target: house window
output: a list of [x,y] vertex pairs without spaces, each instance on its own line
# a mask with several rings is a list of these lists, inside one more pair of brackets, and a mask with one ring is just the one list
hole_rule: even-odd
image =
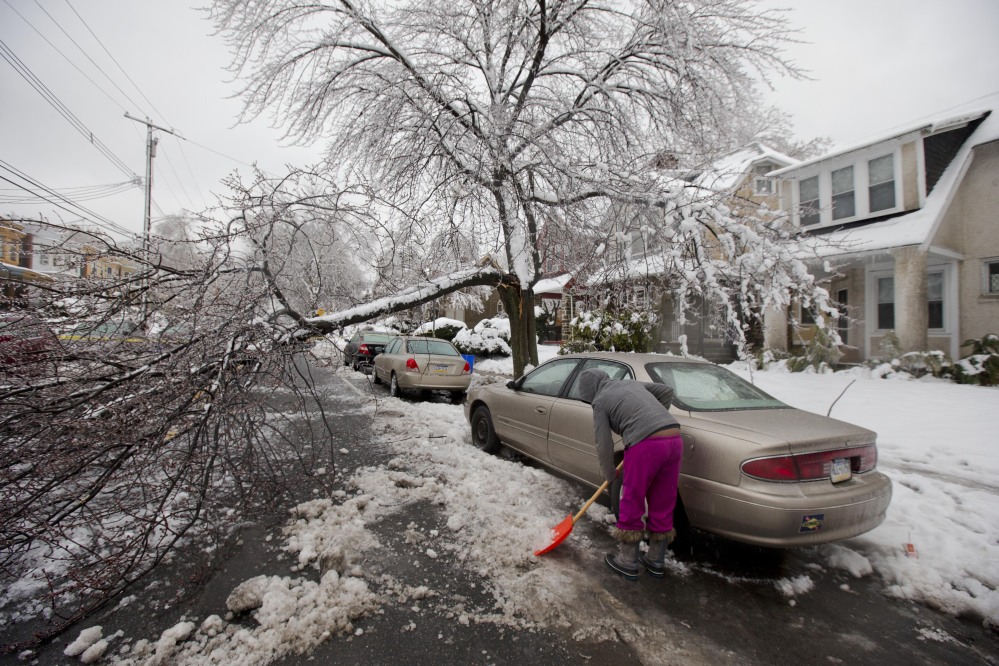
[[834,220],[854,217],[856,214],[853,166],[849,166],[832,172],[832,211]]
[[814,311],[809,307],[802,306],[800,309],[800,323],[803,325],[813,325],[816,323]]
[[984,294],[999,295],[999,258],[986,260],[984,264]]
[[937,273],[928,273],[927,278],[928,325],[928,329],[944,329],[944,276],[942,272]]
[[877,279],[877,326],[879,330],[889,330],[894,329],[895,325],[894,318],[894,277],[883,277]]
[[868,161],[869,185],[869,207],[871,213],[895,208],[894,156],[890,154]]
[[761,165],[753,168],[754,184],[754,193],[761,195],[769,195],[773,193],[773,184],[772,179],[766,176],[772,169],[772,165]]
[[819,182],[818,175],[799,181],[799,191],[800,225],[805,226],[816,224],[819,222]]
[[49,266],[49,258],[48,253],[42,252],[39,255],[39,259],[40,265]]

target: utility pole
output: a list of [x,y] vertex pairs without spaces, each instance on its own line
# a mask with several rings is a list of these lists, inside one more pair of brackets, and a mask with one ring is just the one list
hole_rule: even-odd
[[151,196],[152,186],[152,162],[155,156],[155,152],[158,141],[153,135],[153,129],[159,130],[177,136],[181,136],[176,130],[164,128],[153,123],[148,117],[144,120],[134,117],[125,111],[124,116],[129,119],[146,125],[147,131],[146,154],[145,195],[143,230],[143,251],[148,250],[149,240],[151,229],[151,208],[152,200]]
[[[177,136],[181,135],[174,130],[161,127],[152,123],[148,117],[144,120],[134,117],[125,111],[124,116],[129,119],[146,125],[147,131],[146,154],[145,197],[142,244],[144,258],[148,260],[148,252],[150,248],[152,189],[152,177],[153,173],[152,162],[155,156],[155,151],[158,140],[153,135],[153,130],[156,129]],[[147,294],[143,289],[141,307],[143,314],[143,327],[145,330],[148,311]]]

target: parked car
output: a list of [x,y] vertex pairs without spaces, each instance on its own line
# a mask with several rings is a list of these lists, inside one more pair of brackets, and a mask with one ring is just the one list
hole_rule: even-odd
[[56,363],[61,353],[61,345],[55,333],[37,316],[28,312],[13,311],[0,313],[0,373],[7,375],[33,375],[44,371],[47,365]]
[[354,334],[348,342],[344,349],[344,366],[351,366],[353,370],[358,371],[363,366],[370,365],[376,356],[384,351],[386,345],[397,336],[391,333],[372,331],[359,331]]
[[[689,526],[753,545],[781,548],[811,545],[853,537],[873,529],[883,521],[892,495],[891,481],[877,470],[876,432],[785,405],[726,369],[708,362],[658,354],[592,353],[556,357],[510,383],[478,386],[469,391],[464,408],[475,446],[492,453],[501,443],[561,473],[597,488],[603,481],[596,458],[591,407],[579,398],[579,374],[584,368],[602,369],[614,379],[633,379],[670,385],[676,394],[671,411],[680,422],[684,446],[676,517],[679,526]],[[618,441],[618,460],[623,455]]]
[[400,397],[405,390],[445,390],[450,392],[454,401],[461,402],[471,381],[471,366],[459,353],[449,341],[435,338],[406,336],[393,339],[383,352],[374,359],[373,380],[375,384],[388,383],[391,396]]

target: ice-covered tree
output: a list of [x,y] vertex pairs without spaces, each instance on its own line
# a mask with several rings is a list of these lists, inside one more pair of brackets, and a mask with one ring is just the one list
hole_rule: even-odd
[[[457,224],[508,273],[498,289],[511,319],[515,373],[537,360],[531,288],[540,277],[539,239],[552,221],[585,229],[600,220],[610,201],[637,201],[662,211],[662,233],[690,240],[689,228],[726,237],[727,214],[678,184],[665,182],[649,170],[664,153],[688,162],[724,146],[739,116],[757,108],[756,85],[774,72],[796,73],[781,57],[781,43],[790,33],[783,15],[743,0],[401,0],[389,3],[360,0],[301,3],[290,0],[214,0],[210,15],[234,52],[233,70],[243,78],[244,119],[267,114],[297,142],[328,141],[330,155],[362,174],[369,186],[407,218]],[[797,280],[797,268],[781,269],[783,257],[770,242],[759,243],[740,227],[739,241],[772,258],[781,290]]]

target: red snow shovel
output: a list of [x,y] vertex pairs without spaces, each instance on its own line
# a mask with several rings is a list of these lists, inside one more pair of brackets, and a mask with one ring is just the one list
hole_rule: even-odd
[[[536,556],[548,553],[562,543],[569,535],[572,531],[575,524],[598,498],[602,492],[606,489],[610,482],[606,480],[596,491],[593,495],[574,516],[570,514],[552,529],[553,540],[549,545],[533,552]],[[623,460],[617,467],[619,471],[623,464]]]

